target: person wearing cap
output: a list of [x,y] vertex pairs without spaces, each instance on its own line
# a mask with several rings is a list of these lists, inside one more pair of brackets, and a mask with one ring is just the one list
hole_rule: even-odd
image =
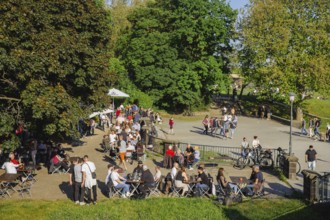
[[138,164],[136,168],[134,168],[133,173],[134,175],[134,173],[138,173],[142,174],[143,170],[143,163],[140,159],[138,162]]
[[146,165],[143,165],[143,170],[141,178],[141,182],[143,182],[138,188],[141,193],[141,197],[144,198],[146,197],[147,192],[148,188],[156,186],[155,185],[155,183],[154,178],[151,172]]

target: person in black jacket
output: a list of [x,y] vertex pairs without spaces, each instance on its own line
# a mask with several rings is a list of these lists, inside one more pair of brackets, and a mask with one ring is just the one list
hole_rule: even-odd
[[141,178],[142,183],[141,184],[139,187],[139,191],[141,192],[141,197],[144,198],[146,197],[147,191],[149,187],[154,187],[155,185],[154,177],[153,176],[151,172],[146,165],[143,165],[143,170]]

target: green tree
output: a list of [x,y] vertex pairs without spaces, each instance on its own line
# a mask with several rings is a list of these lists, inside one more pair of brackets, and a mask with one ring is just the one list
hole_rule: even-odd
[[276,1],[268,0],[252,0],[250,5],[241,23],[241,40],[243,48],[241,51],[242,71],[247,77],[251,79],[260,90],[270,94],[274,93],[274,88],[279,88],[281,94],[286,94],[291,91],[296,92],[299,99],[303,99],[306,94],[312,92],[319,92],[329,97],[330,82],[329,55],[330,46],[329,41],[329,23],[330,17],[328,12],[329,6],[329,1],[323,0],[291,0],[293,1],[281,0]]
[[[108,63],[110,57],[108,52],[111,22],[110,15],[101,5],[93,0],[64,0],[60,1],[42,0],[37,1],[31,0],[4,0],[0,5],[0,85],[1,89],[0,94],[1,103],[0,108],[1,114],[7,113],[11,118],[6,121],[16,122],[20,119],[31,125],[31,129],[39,135],[54,137],[69,136],[76,134],[75,126],[79,118],[87,114],[86,109],[90,110],[91,106],[97,107],[107,101],[106,93],[111,81],[117,78],[109,72]],[[14,130],[12,124],[6,131],[10,133]],[[5,121],[1,120],[1,127]]]
[[174,110],[183,110],[190,107],[208,103],[211,92],[215,85],[222,85],[227,61],[225,54],[231,48],[229,43],[235,15],[232,9],[223,1],[213,0],[209,1],[201,0],[192,1],[186,0],[161,0],[149,4],[144,8],[138,8],[129,15],[128,19],[131,23],[131,28],[121,37],[116,49],[116,55],[123,61],[130,77],[138,88],[150,95],[158,106]]

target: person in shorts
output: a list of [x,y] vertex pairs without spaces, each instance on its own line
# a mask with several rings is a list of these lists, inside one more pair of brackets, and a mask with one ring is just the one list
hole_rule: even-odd
[[123,140],[123,136],[121,134],[119,137],[120,142],[118,143],[120,143],[119,148],[120,164],[123,164],[125,168],[126,171],[127,169],[127,167],[125,162],[125,158],[127,146],[126,142]]
[[308,163],[308,169],[315,170],[316,167],[317,153],[313,147],[313,145],[310,145],[308,150],[306,151],[305,156],[305,162]]

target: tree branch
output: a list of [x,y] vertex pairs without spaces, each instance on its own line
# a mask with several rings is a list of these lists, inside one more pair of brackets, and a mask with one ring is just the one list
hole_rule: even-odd
[[6,100],[19,102],[22,100],[20,99],[8,97],[1,97],[0,95],[0,100]]

